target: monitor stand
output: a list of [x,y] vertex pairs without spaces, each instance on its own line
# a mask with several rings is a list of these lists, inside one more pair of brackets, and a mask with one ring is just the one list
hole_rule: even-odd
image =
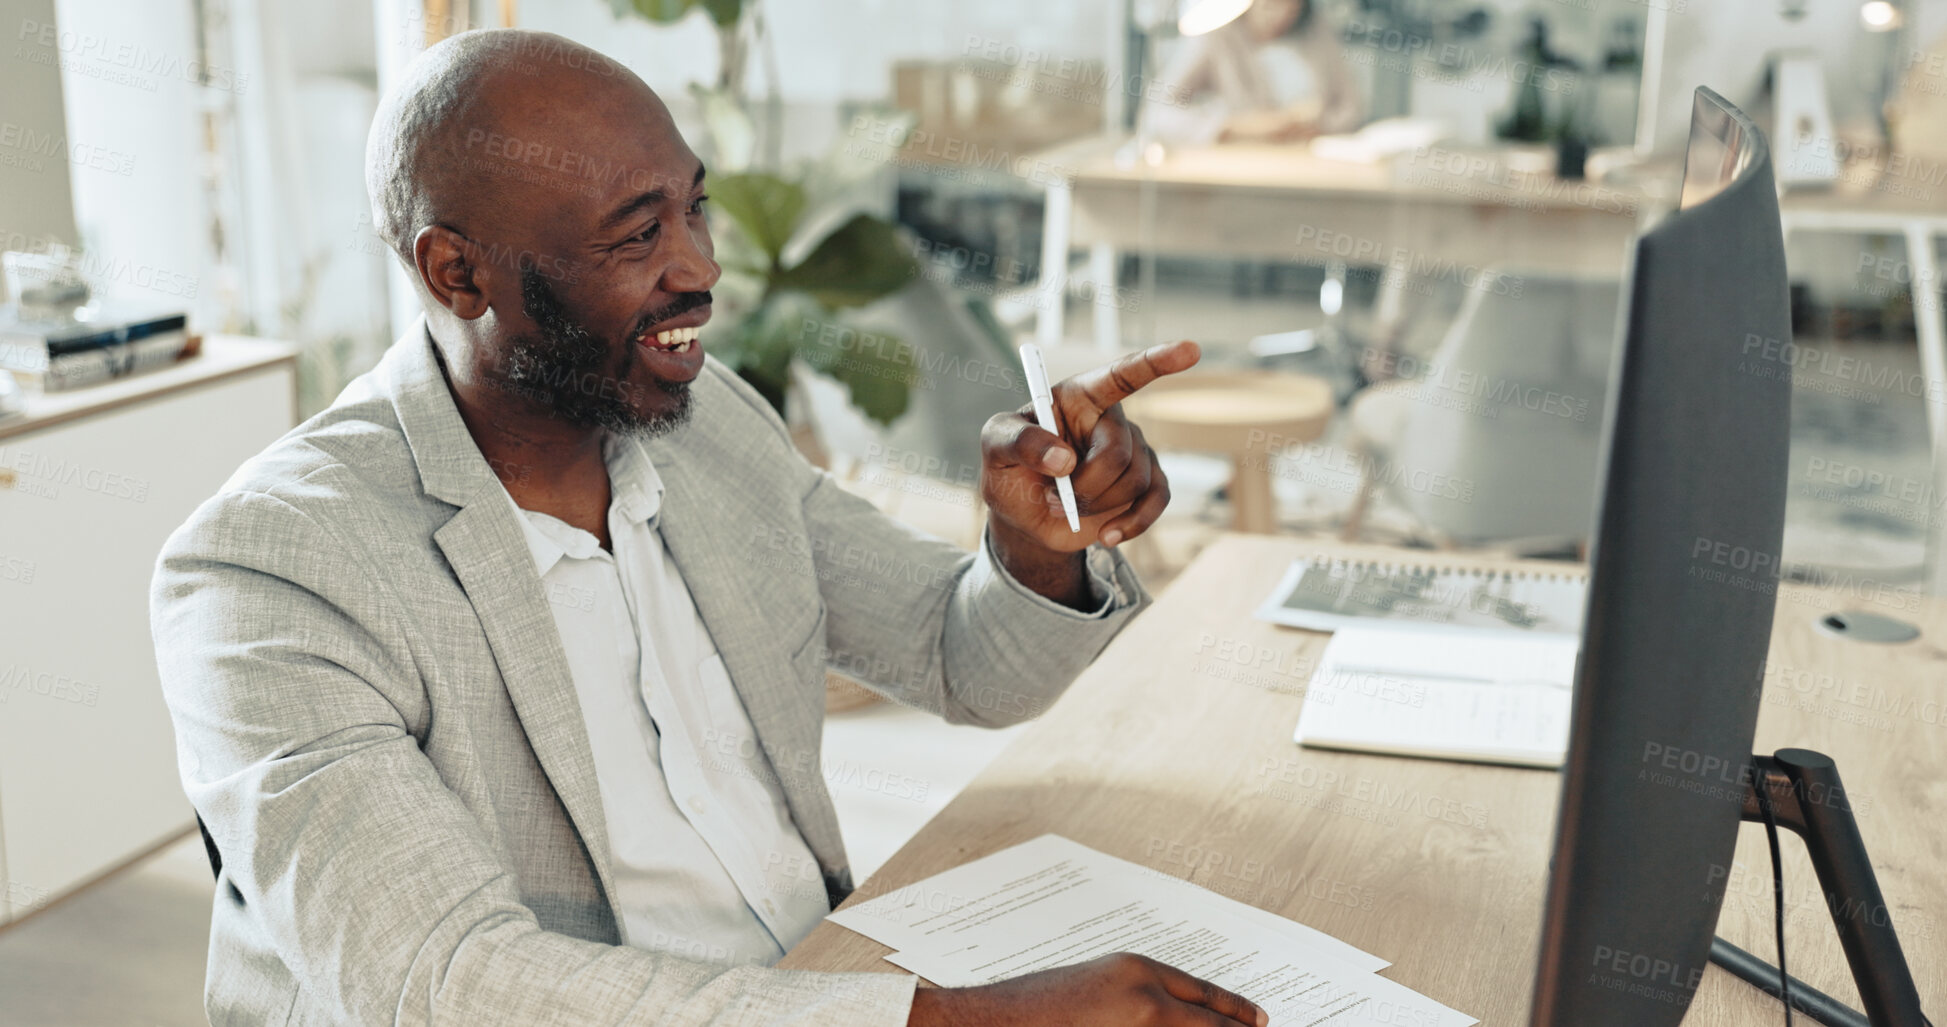
[[[1871,1027],[1930,1027],[1921,1010],[1920,999],[1833,760],[1823,754],[1803,749],[1780,749],[1772,756],[1755,756],[1741,815],[1745,821],[1766,822],[1758,788],[1765,788],[1776,823],[1797,833],[1806,845]],[[1778,969],[1718,938],[1711,960],[1774,995],[1778,994]],[[1826,1022],[1845,1022],[1819,1016],[1819,1004],[1833,1001],[1793,980],[1793,1005]],[[1814,1001],[1800,1005],[1801,987]]]

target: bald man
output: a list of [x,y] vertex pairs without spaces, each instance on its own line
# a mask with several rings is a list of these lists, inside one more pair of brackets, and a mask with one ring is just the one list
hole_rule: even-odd
[[[438,44],[411,66],[377,113],[367,152],[375,224],[416,284],[426,316],[333,404],[250,461],[166,543],[151,592],[154,638],[185,780],[218,873],[205,1002],[213,1024],[401,1024],[1260,1025],[1245,1001],[1153,961],[1122,955],[972,990],[921,989],[905,974],[816,975],[772,968],[852,887],[819,753],[826,665],[864,668],[874,690],[957,723],[1003,725],[1045,708],[1148,599],[1115,546],[1150,527],[1169,498],[1153,454],[1117,402],[1198,358],[1193,343],[1159,347],[1055,387],[1057,427],[999,413],[981,433],[988,527],[975,554],[898,526],[802,460],[767,403],[707,353],[714,263],[703,167],[656,96],[628,71],[565,39],[524,32],[472,32]],[[1072,473],[1084,519],[1073,534],[1051,496],[1050,475]]]

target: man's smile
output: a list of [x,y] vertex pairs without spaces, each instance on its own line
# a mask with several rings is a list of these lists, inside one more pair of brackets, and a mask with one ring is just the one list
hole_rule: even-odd
[[677,316],[652,324],[637,335],[632,341],[644,355],[649,372],[662,382],[674,385],[692,382],[701,372],[704,362],[704,351],[699,339],[700,328],[711,316],[711,304],[703,303]]
[[709,321],[712,311],[711,304],[706,302],[681,314],[650,325],[642,330],[633,340],[637,345],[654,350],[676,353],[686,352],[695,347],[701,326]]

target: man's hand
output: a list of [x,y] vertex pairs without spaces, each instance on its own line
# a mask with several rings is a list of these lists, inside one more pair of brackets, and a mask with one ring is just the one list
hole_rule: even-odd
[[[1017,581],[1051,599],[1079,609],[1088,597],[1080,553],[1094,541],[1112,547],[1143,532],[1161,515],[1169,499],[1168,484],[1140,430],[1123,415],[1119,402],[1162,376],[1186,370],[1197,362],[1201,353],[1196,343],[1182,340],[1123,357],[1112,364],[1062,381],[1051,388],[1055,426],[1035,425],[1031,406],[990,418],[983,431],[982,495],[991,512],[989,531],[998,557]],[[1052,478],[1070,473],[1081,518],[1081,532],[1070,532]]]
[[1146,957],[1121,952],[1085,963],[1035,973],[979,988],[917,990],[907,1027],[1129,1027],[1266,1027],[1269,1017],[1255,1005],[1232,993]]

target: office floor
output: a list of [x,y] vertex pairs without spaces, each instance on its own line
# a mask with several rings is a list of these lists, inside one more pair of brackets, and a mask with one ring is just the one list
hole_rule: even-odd
[[212,884],[200,838],[193,833],[135,866],[0,930],[0,1020],[21,1027],[193,1027],[207,1023],[201,1004],[201,983],[205,966]]
[[1785,560],[1813,565],[1831,574],[1851,574],[1894,585],[1911,586],[1921,581],[1927,528],[1940,515],[1942,499],[1931,490],[1926,416],[1923,399],[1889,383],[1921,382],[1917,349],[1911,342],[1836,342],[1802,339],[1802,345],[1829,347],[1875,370],[1852,379],[1807,373],[1793,395],[1791,482],[1787,503]]

